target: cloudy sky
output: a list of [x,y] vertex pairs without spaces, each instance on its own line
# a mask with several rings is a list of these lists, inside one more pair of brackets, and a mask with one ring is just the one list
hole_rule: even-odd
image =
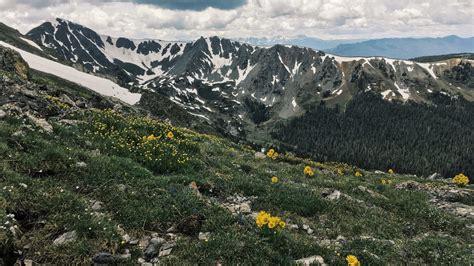
[[136,38],[157,38],[171,40],[187,40],[205,36],[219,35],[225,37],[261,37],[305,35],[327,39],[333,39],[397,37],[435,37],[455,34],[462,36],[474,36],[474,0],[297,0],[114,0],[0,0],[0,21],[19,30],[24,33],[45,21],[58,17],[70,20],[89,27],[103,34]]

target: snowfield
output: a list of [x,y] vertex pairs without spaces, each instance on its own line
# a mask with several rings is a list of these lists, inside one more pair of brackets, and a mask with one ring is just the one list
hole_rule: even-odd
[[17,51],[29,65],[33,69],[54,75],[64,79],[81,85],[105,96],[109,96],[117,98],[128,104],[136,104],[140,99],[142,94],[132,93],[127,89],[120,86],[110,80],[82,72],[76,69],[30,53],[13,46],[2,41],[0,41],[0,45]]

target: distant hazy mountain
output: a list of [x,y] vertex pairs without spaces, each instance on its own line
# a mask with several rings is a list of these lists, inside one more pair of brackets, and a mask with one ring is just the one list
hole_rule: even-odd
[[265,38],[267,37],[259,38],[252,37],[246,38],[236,38],[235,40],[237,41],[254,45],[267,46],[271,46],[279,44],[284,45],[295,45],[299,46],[306,47],[318,50],[326,50],[334,48],[341,44],[352,43],[362,41],[364,41],[360,39],[356,40],[325,40],[317,38],[310,37],[303,35],[299,35],[294,37],[287,37],[279,36],[272,38]]
[[460,53],[470,53],[474,52],[474,37],[466,38],[461,38],[457,36],[448,36],[441,38],[389,38],[365,41],[356,43],[347,44],[341,44],[334,48],[326,51],[331,53],[346,56],[380,56],[393,58],[406,59],[425,56]]

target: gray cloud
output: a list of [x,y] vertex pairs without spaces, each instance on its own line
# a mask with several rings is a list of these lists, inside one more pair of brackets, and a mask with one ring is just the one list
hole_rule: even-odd
[[185,10],[192,10],[201,11],[211,7],[219,9],[232,9],[237,8],[246,4],[247,0],[132,0],[132,2],[150,4],[170,9]]
[[225,37],[251,37],[293,36],[301,34],[328,39],[353,38],[412,37],[457,35],[474,36],[474,5],[472,0],[422,0],[418,1],[406,0],[248,0],[210,0],[206,1],[184,0],[45,0],[0,0],[0,21],[25,32],[47,20],[60,17],[82,24],[104,34],[137,38],[188,39],[193,39],[203,36],[219,35]]

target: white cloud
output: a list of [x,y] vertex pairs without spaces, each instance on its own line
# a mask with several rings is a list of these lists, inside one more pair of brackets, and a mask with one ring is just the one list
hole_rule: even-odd
[[186,39],[194,39],[200,36],[220,35],[225,37],[270,36],[282,35],[289,36],[301,34],[329,39],[346,38],[365,38],[419,36],[442,36],[456,34],[463,36],[474,36],[474,9],[472,0],[455,0],[447,2],[439,0],[423,1],[399,0],[284,0],[249,0],[245,5],[232,9],[221,10],[210,7],[201,11],[170,9],[162,8],[156,5],[145,5],[122,1],[76,0],[0,0],[0,21],[25,32],[47,20],[60,17],[82,24],[104,34],[137,38]]

